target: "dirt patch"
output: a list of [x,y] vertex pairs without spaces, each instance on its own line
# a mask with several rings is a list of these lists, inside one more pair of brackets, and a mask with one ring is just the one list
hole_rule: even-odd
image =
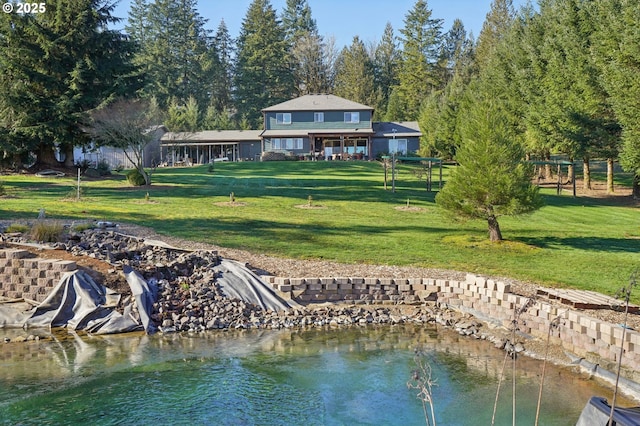
[[420,207],[410,206],[396,206],[395,209],[400,211],[415,212],[420,212],[425,211],[425,209]]
[[299,205],[295,205],[294,207],[302,209],[324,209],[328,207],[321,205],[317,205],[311,204],[313,205],[305,204],[301,204]]
[[224,207],[242,207],[247,205],[247,203],[234,201],[229,201],[227,202],[218,202],[214,203],[214,205]]

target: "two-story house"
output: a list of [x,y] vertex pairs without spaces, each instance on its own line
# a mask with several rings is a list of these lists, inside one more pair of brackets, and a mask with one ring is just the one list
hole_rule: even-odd
[[263,152],[280,151],[309,160],[332,160],[375,159],[378,155],[394,152],[405,154],[418,151],[421,133],[416,122],[372,122],[374,108],[333,95],[306,95],[263,109],[263,130],[244,130],[206,131],[190,133],[166,133],[161,138],[162,162],[171,165],[208,163],[221,158],[231,161],[245,160],[258,160]]
[[262,133],[263,151],[286,150],[296,155],[309,156],[316,159],[368,158],[371,152],[371,142],[374,134],[372,118],[373,108],[332,95],[323,94],[321,95],[306,95],[263,109],[264,129]]

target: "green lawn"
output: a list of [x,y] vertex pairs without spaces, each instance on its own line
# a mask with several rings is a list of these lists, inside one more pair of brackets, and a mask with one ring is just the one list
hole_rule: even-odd
[[[151,227],[163,234],[274,255],[304,259],[319,258],[350,263],[390,264],[455,269],[476,273],[506,276],[552,285],[589,289],[611,294],[628,283],[629,276],[640,263],[640,210],[636,207],[618,205],[609,200],[582,197],[572,198],[568,190],[558,197],[553,190],[544,191],[545,207],[531,215],[514,218],[500,218],[505,243],[488,244],[486,223],[479,221],[456,223],[441,212],[434,202],[435,193],[427,193],[424,180],[419,181],[408,166],[400,166],[395,194],[383,188],[383,168],[376,162],[245,162],[216,164],[213,174],[204,167],[158,169],[153,176],[153,186],[149,188],[131,188],[121,175],[105,180],[82,180],[84,195],[80,201],[65,199],[75,191],[75,178],[39,178],[32,175],[9,175],[0,177],[8,194],[0,200],[0,219],[35,219],[41,207],[53,218],[125,221]],[[237,202],[233,207],[228,204],[232,191]],[[433,175],[436,190],[438,175],[436,168]],[[400,209],[408,203],[413,209]],[[310,195],[312,208],[301,208],[309,205]]]

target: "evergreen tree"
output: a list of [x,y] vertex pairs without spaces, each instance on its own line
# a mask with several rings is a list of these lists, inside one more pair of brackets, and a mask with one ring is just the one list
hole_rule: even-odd
[[316,22],[312,17],[311,10],[308,4],[308,0],[287,0],[285,8],[282,15],[282,24],[285,34],[285,38],[289,43],[290,45],[294,45],[296,40],[310,34],[317,35],[318,31]]
[[440,78],[441,74],[438,68],[439,64],[439,57],[442,40],[442,19],[432,19],[432,12],[428,7],[426,0],[418,0],[411,11],[407,14],[404,21],[405,27],[401,29],[402,57],[398,71],[398,85],[393,88],[395,95],[404,106],[399,112],[401,116],[392,117],[397,120],[417,120],[421,104],[431,90],[443,88],[443,83]]
[[166,106],[172,96],[184,103],[191,95],[197,99],[200,106],[208,106],[210,93],[207,87],[208,83],[216,76],[215,61],[212,61],[208,43],[209,33],[205,28],[207,20],[201,17],[197,11],[197,0],[155,0],[147,5],[146,13],[141,8],[145,5],[145,1],[134,5],[133,12],[126,30],[139,48],[135,57],[135,63],[143,67],[147,74],[147,83],[142,92],[142,97],[156,97],[162,108]]
[[394,86],[398,84],[397,71],[400,59],[400,54],[394,33],[393,28],[389,22],[387,22],[381,40],[374,49],[373,63],[374,67],[374,82],[375,90],[379,98],[379,102],[375,109],[382,114],[386,112],[393,85]]
[[232,108],[233,101],[232,97],[233,69],[234,41],[230,36],[228,29],[224,20],[222,20],[218,27],[209,50],[215,69],[214,76],[211,80],[211,95],[210,106],[213,106],[216,111],[222,112]]
[[487,221],[490,241],[502,241],[502,235],[498,220],[500,216],[521,214],[530,212],[540,207],[541,201],[537,188],[531,184],[532,168],[524,161],[524,152],[521,145],[513,142],[511,126],[501,107],[495,103],[493,94],[484,88],[478,87],[471,92],[475,98],[470,102],[474,105],[464,117],[462,127],[462,143],[455,154],[459,165],[452,173],[450,178],[436,198],[437,204],[457,217],[464,219],[482,219]]
[[355,36],[349,48],[343,48],[336,64],[336,73],[334,87],[334,94],[341,97],[366,105],[375,105],[375,96],[373,74],[373,65],[364,45],[358,36]]
[[557,0],[544,9],[549,12],[544,20],[548,34],[543,54],[547,64],[545,87],[548,97],[546,105],[549,122],[554,132],[557,143],[556,148],[559,152],[565,153],[572,159],[583,158],[584,189],[591,189],[589,159],[601,155],[606,151],[614,150],[619,133],[619,128],[608,102],[608,96],[600,84],[600,73],[593,59],[591,51],[591,41],[594,33],[593,22],[589,15],[584,2],[573,0]]
[[326,93],[330,91],[330,73],[326,48],[323,38],[319,35],[316,22],[312,17],[312,13],[307,0],[287,0],[282,16],[282,22],[286,40],[290,51],[297,95],[317,93]]
[[319,93],[330,93],[332,86],[332,79],[329,58],[329,53],[322,37],[312,33],[309,33],[297,39],[291,51],[294,62],[294,74],[297,93],[299,95]]
[[515,17],[515,13],[513,7],[512,0],[493,0],[490,10],[485,19],[478,40],[476,50],[476,58],[480,68],[484,67],[492,56],[500,41],[507,33],[512,24]]
[[290,66],[291,62],[284,35],[284,31],[274,9],[268,0],[254,0],[251,4],[244,19],[238,41],[238,49],[234,83],[236,107],[240,117],[246,118],[251,126],[257,127],[261,125],[261,109],[291,99],[294,92],[294,83],[293,74]]
[[608,0],[597,3],[593,20],[597,25],[596,40],[593,51],[602,74],[602,81],[610,97],[612,107],[622,128],[622,144],[620,150],[620,163],[625,170],[634,174],[633,191],[634,198],[640,198],[640,71],[640,35],[637,24],[640,20],[640,9],[635,1],[625,0]]
[[89,138],[83,129],[88,120],[87,112],[107,102],[115,96],[130,92],[138,84],[135,69],[128,63],[132,47],[121,34],[107,28],[117,20],[111,16],[113,5],[105,0],[52,0],[46,4],[46,13],[29,15],[7,14],[0,15],[0,42],[3,54],[0,58],[0,109],[3,113],[2,126],[5,141],[11,141],[11,146],[5,145],[4,149],[17,149],[12,154],[35,152],[37,164],[57,165],[53,147],[59,147],[65,158],[65,165],[74,166],[73,147],[87,143]]

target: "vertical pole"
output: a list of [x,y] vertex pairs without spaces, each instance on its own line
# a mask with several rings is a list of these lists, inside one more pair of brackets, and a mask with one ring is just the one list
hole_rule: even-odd
[[560,164],[558,164],[557,169],[558,180],[557,181],[557,192],[558,196],[561,192],[562,188],[562,172]]
[[78,168],[77,179],[77,200],[81,199],[80,198],[80,168]]
[[392,192],[395,192],[395,164],[396,162],[395,157],[396,153],[394,151],[392,154]]
[[428,192],[431,192],[432,188],[432,162],[430,159],[428,162],[428,181],[427,188]]
[[383,158],[384,179],[384,189],[387,190],[387,184],[388,166],[388,160]]
[[441,159],[439,162],[439,190],[443,189],[442,188],[443,169],[443,164]]

